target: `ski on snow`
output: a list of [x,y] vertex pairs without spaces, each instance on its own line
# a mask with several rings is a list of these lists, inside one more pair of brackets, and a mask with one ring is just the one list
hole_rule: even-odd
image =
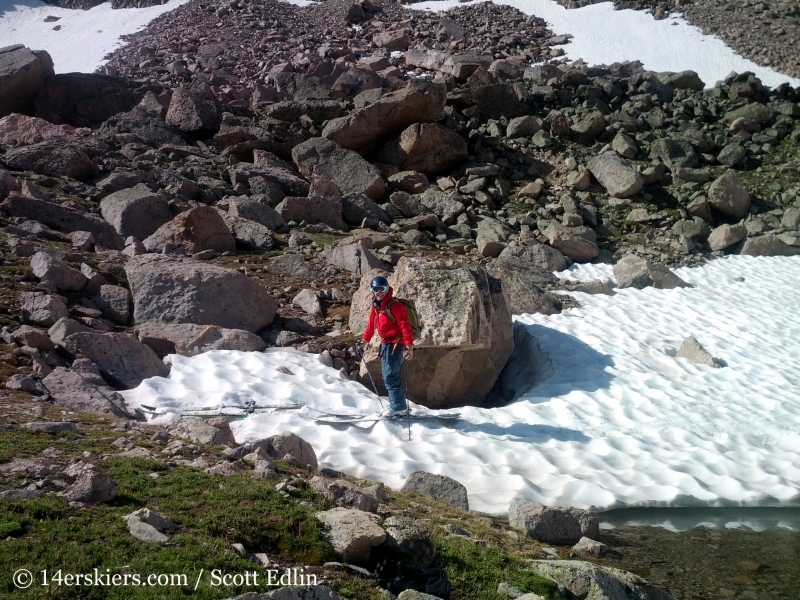
[[341,423],[342,424],[387,421],[402,422],[408,420],[415,421],[430,420],[453,421],[460,419],[460,413],[435,414],[429,413],[416,413],[397,415],[389,417],[381,415],[377,413],[365,414],[353,414],[328,412],[306,406],[307,409],[317,413],[317,415],[306,415],[311,419],[320,423],[333,424]]

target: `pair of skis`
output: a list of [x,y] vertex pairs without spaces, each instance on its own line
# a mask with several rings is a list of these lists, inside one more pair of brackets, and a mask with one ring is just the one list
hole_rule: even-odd
[[404,414],[389,416],[385,416],[378,413],[362,414],[364,413],[339,413],[326,411],[307,406],[306,405],[305,410],[316,413],[312,415],[303,415],[317,422],[327,424],[372,423],[380,421],[403,422],[407,420],[412,421],[437,420],[442,421],[454,421],[460,419],[460,413],[436,413],[414,412],[408,414]]
[[227,416],[239,417],[244,418],[264,411],[287,410],[297,410],[303,408],[303,404],[295,403],[291,403],[260,405],[254,400],[249,400],[242,405],[220,404],[215,406],[192,409],[183,409],[175,407],[162,407],[158,408],[146,405],[141,405],[141,410],[146,414],[157,416],[172,413],[182,416],[192,416],[212,418],[212,417]]

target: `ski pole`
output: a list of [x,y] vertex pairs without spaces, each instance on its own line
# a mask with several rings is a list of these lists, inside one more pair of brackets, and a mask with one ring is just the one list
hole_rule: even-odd
[[376,385],[374,381],[364,358],[364,352],[359,343],[356,342],[357,353],[358,353],[368,375],[371,382],[376,395],[378,398],[382,410],[383,408],[383,404],[380,395],[378,394]]

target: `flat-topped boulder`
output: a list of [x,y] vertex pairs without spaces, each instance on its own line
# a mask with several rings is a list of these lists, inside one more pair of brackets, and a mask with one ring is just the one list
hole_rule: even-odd
[[268,290],[243,274],[223,267],[192,260],[156,255],[142,255],[130,259],[125,268],[134,301],[134,321],[138,323],[153,321],[169,323],[193,323],[254,332],[270,324],[277,309],[277,303]]
[[[438,261],[404,257],[398,262],[394,274],[387,276],[397,298],[413,298],[423,324],[419,339],[415,339],[415,358],[407,363],[409,397],[416,402],[432,408],[439,408],[479,404],[488,394],[513,350],[513,331],[508,298],[501,281],[491,276],[482,268],[449,261]],[[360,288],[354,294],[350,320],[350,329],[361,333],[365,328],[371,304],[369,282],[373,276],[384,272],[374,270],[362,276]],[[380,363],[376,343],[367,348],[362,374],[366,378],[366,368],[382,386]]]
[[33,51],[20,44],[17,44],[0,48],[0,117],[30,108],[33,99],[42,87],[46,78],[54,74],[53,63],[49,54],[44,50]]

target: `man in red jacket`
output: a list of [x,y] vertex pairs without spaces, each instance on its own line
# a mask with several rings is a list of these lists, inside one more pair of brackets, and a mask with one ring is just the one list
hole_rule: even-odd
[[390,417],[407,414],[408,408],[404,390],[401,383],[400,373],[404,357],[410,359],[413,351],[413,333],[411,324],[408,319],[406,306],[401,301],[393,301],[393,291],[385,277],[379,276],[371,280],[370,289],[373,301],[368,323],[363,336],[363,342],[369,342],[376,330],[382,341],[379,351],[381,359],[382,373],[389,397],[389,407],[383,414]]

